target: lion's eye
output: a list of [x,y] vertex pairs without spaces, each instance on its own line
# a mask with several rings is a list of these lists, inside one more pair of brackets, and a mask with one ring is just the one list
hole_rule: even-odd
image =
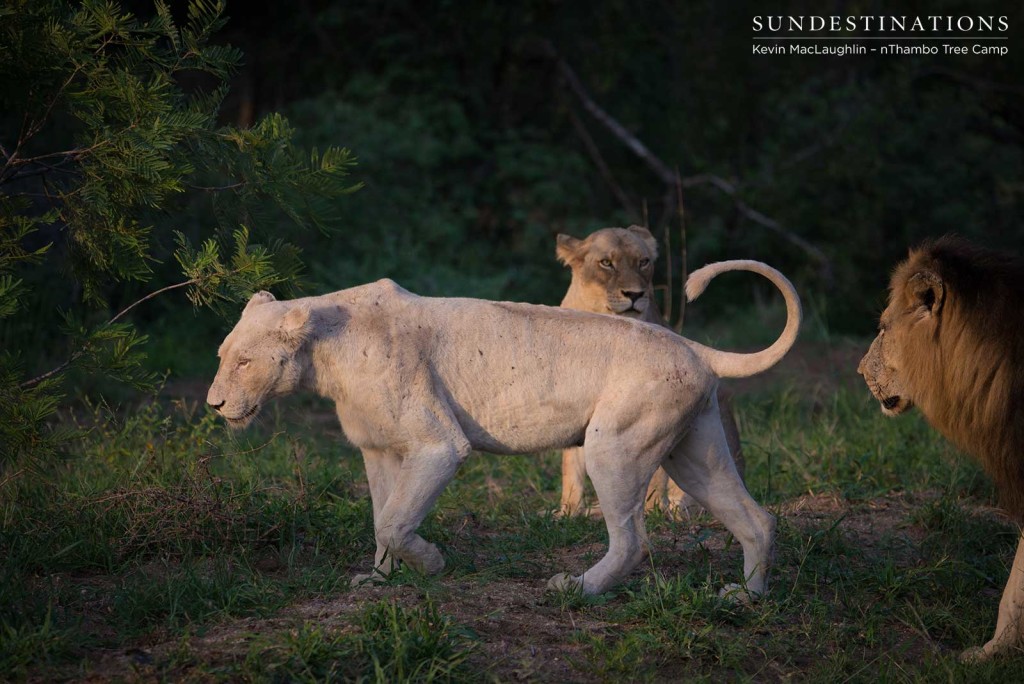
[[645,268],[650,265],[650,260],[646,258],[644,258],[640,260],[639,264],[640,268]]
[[598,263],[604,268],[609,269],[613,267],[611,260],[607,259],[603,259]]
[[237,367],[239,368],[243,368],[249,365],[250,361],[249,359],[240,359],[237,363]]

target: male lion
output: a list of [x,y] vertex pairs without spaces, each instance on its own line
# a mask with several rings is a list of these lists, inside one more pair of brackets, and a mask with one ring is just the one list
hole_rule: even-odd
[[[656,304],[653,289],[653,267],[658,255],[657,242],[647,228],[635,225],[626,228],[603,228],[582,239],[563,234],[557,236],[556,257],[571,270],[571,283],[560,305],[565,308],[596,313],[622,315],[668,328]],[[585,485],[585,459],[581,448],[573,447],[562,451],[562,484],[560,512],[566,516],[583,512],[583,492]],[[660,467],[649,485],[645,506],[649,510],[656,507],[677,513],[688,506],[684,493]],[[738,430],[727,395],[720,388],[718,395],[720,414],[730,453],[742,478],[744,470]]]
[[[931,425],[962,450],[976,457],[994,480],[1005,508],[1019,521],[1024,517],[1024,423],[1019,415],[1024,395],[1024,320],[1020,309],[1024,300],[1024,260],[973,246],[960,238],[945,237],[910,251],[909,258],[898,266],[891,277],[889,304],[880,317],[879,333],[857,368],[874,396],[879,400],[883,413],[894,417],[917,405]],[[1020,541],[999,608],[995,635],[983,647],[966,650],[961,658],[982,660],[1024,645],[1024,538]]]
[[307,389],[334,400],[345,436],[362,451],[369,481],[377,546],[372,573],[354,578],[355,583],[388,575],[399,560],[422,572],[438,573],[445,565],[439,550],[415,532],[447,483],[474,449],[499,454],[525,454],[582,444],[611,541],[606,556],[581,576],[556,575],[548,584],[555,589],[579,588],[588,595],[604,592],[630,572],[644,556],[647,544],[642,508],[647,485],[659,464],[738,539],[744,551],[743,586],[723,589],[743,601],[764,593],[775,525],[774,517],[752,500],[727,453],[715,392],[719,376],[744,377],[769,369],[789,350],[796,338],[801,316],[799,297],[783,275],[758,261],[716,263],[692,274],[688,294],[695,299],[714,275],[726,270],[751,270],[769,276],[785,293],[789,314],[783,333],[769,348],[754,354],[727,353],[689,341],[667,331],[629,319],[527,304],[419,297],[386,280],[317,297],[278,302],[268,292],[255,293],[219,349],[220,365],[206,401],[234,427],[246,427],[270,397]]

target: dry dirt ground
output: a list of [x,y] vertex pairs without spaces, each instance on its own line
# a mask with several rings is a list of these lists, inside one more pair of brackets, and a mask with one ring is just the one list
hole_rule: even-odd
[[[624,626],[596,618],[595,611],[567,607],[544,591],[546,573],[523,580],[443,577],[429,590],[439,610],[475,633],[479,642],[469,664],[485,679],[560,682],[595,681],[586,670],[588,651],[576,635],[615,635]],[[94,655],[94,667],[84,681],[214,680],[220,667],[242,660],[262,640],[314,621],[325,629],[345,631],[366,604],[384,599],[410,608],[421,602],[424,594],[415,585],[368,587],[296,603],[267,618],[250,617],[216,624],[188,640],[186,657],[182,657],[183,640],[141,639],[134,647]],[[893,539],[904,539],[909,550],[924,538],[925,532],[911,522],[913,512],[938,494],[893,495],[852,504],[831,496],[806,496],[787,502],[775,511],[796,536],[811,537],[828,528],[856,553],[836,560],[851,564],[871,562],[879,554],[892,554]],[[704,521],[670,533],[662,531],[651,536],[659,561],[657,571],[666,576],[687,572],[687,563],[709,553],[713,567],[727,576],[736,572],[741,560],[735,543],[726,548],[727,534],[715,523]],[[759,681],[799,680],[806,664],[798,661],[782,662],[769,657],[755,664]],[[904,657],[911,660],[941,647],[910,625],[897,638]],[[602,543],[567,549],[556,561],[564,567],[583,568],[602,549]],[[802,568],[792,563],[775,567],[773,581],[776,586],[793,587]],[[687,662],[660,666],[654,679],[665,682],[687,675]],[[742,635],[742,639],[769,642],[774,635],[763,633]],[[472,544],[474,530],[469,526],[459,534],[461,544]],[[537,555],[537,568],[548,568],[552,559]],[[826,596],[832,590],[826,583],[815,590]],[[792,596],[770,596],[766,601],[791,600]],[[635,577],[653,572],[648,567],[637,570]],[[998,592],[984,599],[993,605],[998,599]],[[825,597],[825,601],[842,601],[842,596]],[[879,547],[879,539],[886,539],[885,549]],[[736,673],[721,672],[731,680]]]

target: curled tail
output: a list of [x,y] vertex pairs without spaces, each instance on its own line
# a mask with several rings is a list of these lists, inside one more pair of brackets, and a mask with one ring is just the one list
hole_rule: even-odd
[[719,377],[739,378],[758,374],[772,367],[790,350],[796,340],[802,316],[800,299],[792,283],[777,270],[761,262],[752,260],[729,260],[707,265],[693,272],[688,278],[685,289],[688,301],[693,301],[702,293],[713,278],[726,271],[751,271],[767,277],[783,294],[787,309],[787,319],[785,327],[778,339],[768,348],[756,353],[737,353],[721,351],[690,341],[691,346]]

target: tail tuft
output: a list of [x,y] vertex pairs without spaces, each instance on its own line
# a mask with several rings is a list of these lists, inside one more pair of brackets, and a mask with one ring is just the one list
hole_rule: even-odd
[[787,318],[785,327],[779,338],[768,348],[756,353],[734,353],[717,350],[692,341],[687,342],[720,377],[740,378],[762,372],[777,363],[788,351],[796,340],[802,316],[800,299],[791,282],[775,269],[761,262],[750,260],[732,260],[709,264],[693,272],[688,278],[685,288],[688,301],[692,301],[701,295],[710,281],[719,274],[731,271],[749,271],[760,274],[772,282],[782,293],[786,302]]
[[688,278],[685,287],[685,291],[688,303],[698,298],[705,290],[711,280],[717,273],[717,269],[713,268],[714,265],[709,265],[701,268],[691,273]]

